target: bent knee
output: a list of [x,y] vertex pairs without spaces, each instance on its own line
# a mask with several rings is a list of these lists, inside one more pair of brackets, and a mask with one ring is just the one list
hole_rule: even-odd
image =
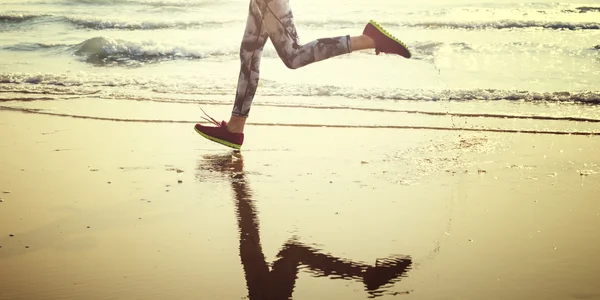
[[298,59],[298,54],[297,52],[293,52],[291,53],[279,53],[279,56],[282,61],[287,68],[292,69],[297,69],[301,67],[302,67],[302,65]]
[[291,59],[287,58],[287,59],[282,58],[282,60],[285,66],[290,69],[297,69],[301,67],[301,66],[295,59]]

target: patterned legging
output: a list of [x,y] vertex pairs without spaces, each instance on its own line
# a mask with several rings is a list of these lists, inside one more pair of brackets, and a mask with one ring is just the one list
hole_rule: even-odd
[[299,68],[318,61],[343,54],[350,53],[350,36],[318,39],[304,45],[300,45],[292,14],[288,0],[250,0],[249,14],[240,50],[241,67],[239,77],[235,101],[232,115],[247,117],[258,85],[259,77],[259,67],[263,49],[268,37],[270,38],[279,56],[287,67],[291,69]]

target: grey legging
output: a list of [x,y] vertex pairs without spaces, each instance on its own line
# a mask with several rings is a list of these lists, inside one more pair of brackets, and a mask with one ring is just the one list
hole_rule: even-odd
[[350,36],[318,39],[304,45],[300,45],[292,14],[288,0],[250,0],[249,14],[240,50],[241,67],[239,77],[235,101],[232,115],[247,117],[258,85],[259,77],[259,67],[263,49],[268,37],[270,38],[279,56],[288,68],[294,69],[338,55],[350,53]]

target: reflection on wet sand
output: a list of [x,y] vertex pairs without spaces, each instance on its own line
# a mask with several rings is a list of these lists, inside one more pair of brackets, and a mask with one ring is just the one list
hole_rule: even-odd
[[[250,188],[243,167],[243,156],[239,153],[214,156],[205,156],[199,166],[199,171],[206,170],[222,172],[230,178],[235,197],[235,204],[240,234],[240,257],[244,269],[249,299],[254,300],[274,299],[291,299],[300,267],[306,269],[318,277],[328,277],[332,279],[351,279],[363,282],[369,297],[381,296],[390,285],[401,280],[412,266],[412,259],[407,256],[394,256],[383,259],[377,259],[375,265],[354,262],[322,253],[318,250],[302,243],[294,236],[286,243],[282,247],[270,270],[261,246],[259,230],[259,222]],[[395,294],[407,294],[409,291]]]

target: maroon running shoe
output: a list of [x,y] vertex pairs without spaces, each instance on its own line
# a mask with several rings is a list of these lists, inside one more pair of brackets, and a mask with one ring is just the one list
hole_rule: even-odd
[[214,124],[216,126],[205,126],[201,124],[196,124],[194,128],[197,133],[206,138],[214,142],[236,149],[240,149],[243,143],[244,137],[244,133],[235,133],[228,131],[227,124],[224,120],[220,123],[205,113],[208,118],[202,117],[204,119]]
[[402,56],[406,58],[410,58],[412,56],[410,51],[405,44],[381,27],[383,26],[372,20],[364,27],[363,34],[368,36],[375,41],[376,47],[376,54],[383,53],[397,54]]

